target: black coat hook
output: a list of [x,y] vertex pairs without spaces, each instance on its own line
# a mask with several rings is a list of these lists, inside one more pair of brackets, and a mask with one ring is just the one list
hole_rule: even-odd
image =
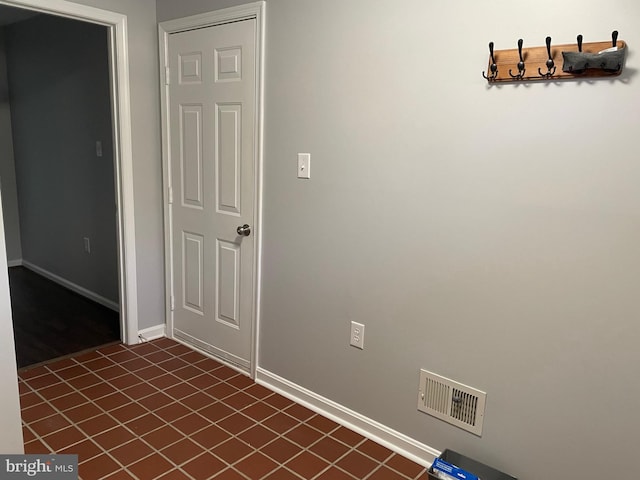
[[519,61],[517,65],[518,71],[517,75],[512,74],[511,68],[509,71],[509,74],[512,78],[520,80],[524,78],[525,68],[525,63],[523,57],[522,51],[523,43],[523,39],[519,39],[518,41]]
[[583,37],[580,33],[577,37],[578,52],[582,52],[582,49]]
[[541,69],[538,68],[539,75],[542,77],[549,78],[555,73],[556,69],[553,58],[551,52],[551,37],[547,35],[546,40],[546,45],[548,56],[548,60],[546,61],[547,71],[546,73],[542,73]]
[[618,32],[619,31],[615,30],[612,33],[612,47],[616,47],[617,45]]
[[483,77],[489,81],[495,80],[497,76],[498,71],[494,56],[494,44],[495,43],[491,42],[489,44],[489,48],[491,61],[490,68],[490,72],[489,76],[485,75],[485,74],[484,70],[482,73]]

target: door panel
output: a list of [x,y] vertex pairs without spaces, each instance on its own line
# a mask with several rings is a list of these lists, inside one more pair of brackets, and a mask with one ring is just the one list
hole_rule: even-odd
[[170,180],[175,200],[171,205],[173,280],[175,298],[172,327],[173,336],[222,358],[244,369],[250,369],[254,291],[254,236],[239,236],[236,231],[239,225],[254,223],[256,146],[255,141],[255,19],[238,22],[169,35],[169,56],[170,84],[169,88]]

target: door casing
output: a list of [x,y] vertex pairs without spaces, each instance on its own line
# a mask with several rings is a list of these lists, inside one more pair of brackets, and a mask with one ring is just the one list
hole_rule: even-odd
[[262,227],[262,198],[263,124],[264,46],[264,21],[265,1],[252,3],[160,23],[159,28],[160,79],[161,101],[162,149],[165,261],[165,315],[168,333],[173,332],[172,317],[173,272],[172,249],[172,224],[170,204],[170,175],[169,166],[170,144],[169,117],[169,88],[167,84],[168,50],[169,34],[213,26],[240,20],[255,19],[256,31],[256,64],[255,147],[255,197],[253,229],[255,236],[253,273],[254,271],[254,297],[252,301],[251,324],[252,352],[250,360],[250,374],[254,379],[257,366],[259,340],[258,335],[261,275]]

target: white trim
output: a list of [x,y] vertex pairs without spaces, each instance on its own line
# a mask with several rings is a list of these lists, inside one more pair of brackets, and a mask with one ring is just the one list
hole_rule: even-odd
[[10,267],[22,266],[23,264],[23,259],[19,258],[21,259],[8,260],[7,262],[7,266]]
[[64,0],[0,0],[0,4],[27,9],[106,26],[110,33],[111,92],[113,101],[114,144],[116,179],[116,198],[118,217],[118,241],[121,312],[121,334],[123,343],[137,344],[138,320],[137,288],[133,179],[133,165],[129,81],[127,23],[127,16],[121,14]]
[[169,204],[170,170],[169,144],[170,136],[168,121],[168,85],[166,85],[166,69],[168,62],[168,40],[170,34],[196,28],[203,28],[229,22],[250,19],[256,19],[256,84],[255,173],[256,173],[254,218],[252,230],[255,236],[254,249],[254,274],[252,318],[252,348],[249,369],[251,377],[255,379],[258,362],[258,342],[261,283],[262,217],[263,161],[264,76],[265,1],[260,1],[252,3],[159,23],[159,53],[160,67],[159,76],[161,95],[162,159],[165,248],[165,310],[167,330],[167,336],[179,341],[173,334],[173,316],[171,308],[171,297],[173,293],[172,220]]
[[256,382],[346,427],[425,467],[429,467],[434,460],[440,455],[439,451],[358,413],[348,408],[266,370],[259,367],[257,369]]
[[106,307],[119,313],[120,308],[118,303],[108,299],[92,291],[74,283],[26,260],[22,260],[22,266],[58,284]]
[[165,337],[166,326],[164,324],[160,324],[154,326],[143,329],[138,332],[138,338],[144,342],[153,340]]

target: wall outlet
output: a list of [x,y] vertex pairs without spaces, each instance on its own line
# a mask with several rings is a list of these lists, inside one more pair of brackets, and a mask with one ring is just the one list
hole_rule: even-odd
[[350,345],[360,349],[364,349],[364,343],[365,325],[360,323],[354,322],[352,320],[351,324]]
[[90,248],[90,241],[89,237],[85,237],[83,238],[84,244],[84,250],[86,253],[90,253],[91,249]]

